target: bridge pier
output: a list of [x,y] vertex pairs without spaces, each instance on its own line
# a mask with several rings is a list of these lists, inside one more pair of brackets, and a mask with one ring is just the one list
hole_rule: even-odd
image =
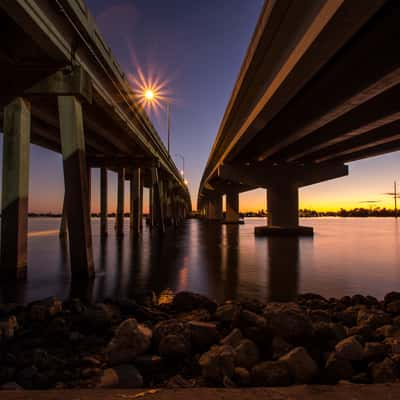
[[222,220],[223,216],[222,205],[222,196],[218,195],[213,197],[208,200],[207,211],[207,219],[212,220]]
[[237,192],[229,192],[227,193],[226,194],[226,214],[225,223],[232,224],[240,223],[239,222],[239,193]]
[[3,152],[3,177],[2,200],[1,237],[1,275],[7,278],[18,279],[25,279],[27,272],[27,244],[28,210],[29,172],[29,162],[31,119],[30,103],[22,98],[17,98],[5,107],[3,122],[4,139]]
[[73,277],[90,278],[94,277],[94,269],[90,220],[89,209],[89,192],[85,150],[85,141],[83,123],[82,107],[80,101],[74,96],[58,96],[58,104],[60,124],[60,134],[63,159],[65,187],[65,203],[67,218],[69,237],[71,265],[71,270]]
[[130,192],[131,196],[130,203],[130,230],[136,234],[140,234],[142,226],[141,224],[142,216],[142,204],[143,190],[141,172],[141,168],[135,168],[134,171],[133,176],[130,181]]
[[104,166],[100,170],[100,235],[104,237],[108,235],[107,225],[108,226],[107,220],[108,218],[108,210],[107,191],[108,183],[107,170]]
[[60,238],[64,239],[66,238],[68,233],[67,224],[67,219],[65,203],[65,195],[64,193],[62,212],[60,225],[59,236]]
[[124,224],[124,195],[125,173],[125,169],[121,167],[118,171],[117,197],[117,208],[115,230],[116,228],[116,235],[120,237],[124,235],[124,230],[123,232]]
[[283,235],[313,236],[313,228],[309,227],[299,226],[298,209],[299,200],[298,187],[296,184],[289,182],[281,182],[268,186],[267,193],[268,225],[254,228],[256,236]]

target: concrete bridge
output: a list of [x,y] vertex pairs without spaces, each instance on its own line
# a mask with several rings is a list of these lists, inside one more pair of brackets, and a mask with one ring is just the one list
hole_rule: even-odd
[[123,235],[124,181],[128,179],[131,185],[131,200],[130,204],[131,230],[136,234],[140,233],[142,221],[143,187],[150,187],[151,226],[163,231],[168,222],[179,223],[191,208],[188,190],[178,170],[144,111],[138,104],[127,80],[100,34],[83,0],[0,0],[0,25],[4,34],[0,46],[0,94],[1,118],[4,138],[0,273],[3,277],[24,278],[27,270],[27,226],[29,174],[29,148],[31,143],[62,153],[65,185],[64,222],[68,229],[72,277],[91,278],[94,274],[90,219],[90,168],[101,168],[101,235],[107,235],[107,169],[118,171],[118,205],[116,223],[117,235]]
[[347,162],[400,150],[400,52],[396,51],[397,39],[400,35],[400,2],[380,0],[309,0],[304,2],[295,0],[266,0],[208,160],[199,190],[198,206],[204,216],[210,219],[222,219],[222,195],[226,195],[226,222],[238,222],[239,193],[257,188],[267,188],[268,227],[256,228],[256,234],[290,233],[295,234],[312,234],[312,229],[298,226],[298,191],[300,187],[347,175]]

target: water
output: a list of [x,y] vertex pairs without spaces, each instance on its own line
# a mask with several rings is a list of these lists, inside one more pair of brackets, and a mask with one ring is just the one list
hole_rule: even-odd
[[128,231],[129,221],[125,220],[126,236],[120,241],[113,234],[113,219],[109,220],[109,236],[103,241],[99,235],[99,219],[92,219],[94,256],[97,277],[90,286],[80,282],[71,282],[69,272],[68,246],[58,238],[59,218],[31,218],[29,222],[29,253],[28,280],[24,283],[0,285],[0,302],[14,301],[23,303],[53,295],[63,298],[70,296],[81,296],[93,300],[109,297],[133,297],[153,289],[157,294],[168,287],[174,291],[187,290],[203,293],[219,301],[230,299],[256,298],[262,301],[271,300],[289,300],[298,293],[315,292],[328,297],[338,297],[357,293],[368,294],[381,298],[390,290],[400,290],[400,271],[399,222],[393,218],[308,218],[301,221],[303,225],[314,226],[315,238],[256,238],[253,232],[255,226],[265,224],[265,219],[249,218],[240,226],[222,225],[196,220],[189,220],[176,231],[171,230],[163,237],[151,233],[145,225],[142,237],[133,239]]

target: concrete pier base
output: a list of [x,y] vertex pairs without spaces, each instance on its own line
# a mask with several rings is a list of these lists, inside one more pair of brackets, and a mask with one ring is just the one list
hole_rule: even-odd
[[108,235],[107,227],[108,225],[107,219],[108,217],[108,212],[107,189],[107,168],[102,167],[100,171],[100,233],[103,237]]
[[256,236],[313,236],[313,227],[299,226],[292,227],[288,226],[260,226],[255,228],[254,232]]
[[240,223],[239,216],[239,194],[236,192],[228,192],[226,195],[226,215],[224,223],[229,224],[238,224]]
[[31,120],[30,103],[22,98],[18,98],[5,107],[3,121],[4,140],[3,151],[2,206],[1,231],[1,257],[0,274],[6,278],[17,279],[25,279],[27,270],[27,245],[28,211],[29,171],[29,158],[30,142]]
[[135,168],[133,176],[130,181],[130,192],[131,196],[130,203],[130,228],[132,232],[136,234],[140,234],[142,225],[141,226],[142,214],[142,198],[143,194],[142,189],[143,187],[141,181],[141,168]]
[[92,278],[94,275],[94,270],[89,205],[89,189],[85,147],[85,141],[83,123],[82,107],[80,102],[75,96],[58,96],[58,102],[60,125],[60,132],[64,171],[65,189],[65,204],[67,216],[70,249],[71,267],[72,276],[82,278]]
[[280,235],[285,236],[313,236],[313,228],[309,227],[299,226],[298,209],[298,186],[287,181],[285,181],[268,187],[267,194],[268,220],[268,226],[255,227],[255,236],[276,236]]
[[116,222],[115,227],[116,231],[116,235],[120,237],[124,235],[124,230],[123,232],[124,224],[124,192],[125,174],[125,170],[126,169],[122,168],[118,170],[118,177],[117,200],[117,205]]

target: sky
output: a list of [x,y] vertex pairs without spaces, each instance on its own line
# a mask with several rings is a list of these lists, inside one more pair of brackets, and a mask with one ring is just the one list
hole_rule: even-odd
[[[264,0],[261,0],[86,0],[87,5],[112,53],[124,71],[133,79],[143,75],[147,81],[156,79],[163,83],[166,96],[171,104],[171,154],[181,170],[182,166],[181,154],[185,159],[185,175],[188,180],[194,209],[196,207],[198,186],[210,151],[227,105]],[[400,152],[351,163],[349,176],[300,189],[300,207],[322,210],[373,206],[393,207],[393,199],[384,193],[392,191],[394,179],[400,183]],[[29,208],[31,212],[61,212],[64,191],[61,155],[31,145]],[[242,212],[265,209],[265,190],[260,189],[240,195],[240,208]],[[165,103],[156,110],[149,110],[149,115],[162,139],[166,144],[166,118]],[[92,169],[92,212],[99,212],[99,170]],[[116,209],[116,175],[109,171],[109,213]],[[126,212],[129,207],[129,190],[126,182]],[[143,211],[147,211],[148,203],[146,197]],[[0,144],[2,148],[2,134]]]

